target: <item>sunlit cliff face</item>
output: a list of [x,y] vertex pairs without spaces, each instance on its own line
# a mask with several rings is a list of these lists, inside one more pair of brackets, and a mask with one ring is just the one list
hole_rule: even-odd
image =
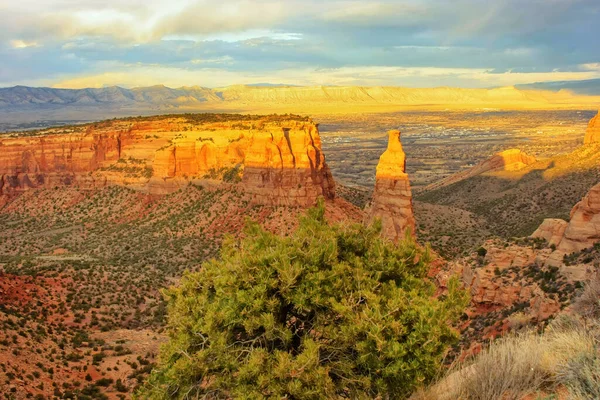
[[230,116],[231,121],[199,123],[176,117],[120,120],[74,128],[69,134],[48,134],[31,137],[0,139],[0,194],[16,192],[58,184],[97,187],[112,185],[126,186],[153,194],[165,194],[186,186],[192,180],[208,177],[221,178],[228,170],[231,183],[241,183],[245,191],[259,204],[279,205],[312,206],[320,196],[331,201],[335,196],[335,185],[323,154],[317,125],[307,118],[270,120],[266,117],[248,121],[236,116]]
[[406,159],[400,140],[401,131],[393,130],[388,132],[388,146],[385,152],[381,155],[376,171],[376,181],[371,208],[368,215],[369,222],[380,218],[382,225],[382,235],[388,239],[396,242],[403,239],[407,233],[411,235],[415,235],[415,221],[413,213],[412,195],[408,176],[405,171]]
[[376,171],[376,178],[387,179],[404,178],[407,176],[405,172],[406,162],[406,158],[400,139],[401,133],[397,130],[388,131],[388,146],[385,152],[381,155]]
[[589,144],[600,143],[600,111],[599,114],[594,117],[590,122],[588,126],[584,140],[584,144]]
[[498,164],[502,164],[501,168],[506,171],[514,171],[519,170],[535,162],[536,158],[525,153],[518,149],[511,149],[498,153],[495,157],[499,158]]

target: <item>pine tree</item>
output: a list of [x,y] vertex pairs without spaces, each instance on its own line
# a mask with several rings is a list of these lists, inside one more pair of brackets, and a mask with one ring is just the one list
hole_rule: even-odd
[[438,370],[447,347],[458,338],[451,325],[461,315],[468,297],[453,280],[447,296],[435,299],[433,285],[426,279],[430,258],[428,250],[420,248],[409,238],[395,246],[379,237],[380,223],[367,227],[360,225],[327,225],[324,216],[324,207],[321,203],[301,218],[298,230],[291,237],[281,237],[265,231],[256,223],[248,222],[241,240],[227,239],[222,247],[220,259],[205,263],[199,272],[185,274],[180,285],[167,291],[169,341],[161,351],[159,365],[139,394],[138,398],[177,399],[199,398],[214,399],[228,398],[245,399],[403,398],[432,379]]

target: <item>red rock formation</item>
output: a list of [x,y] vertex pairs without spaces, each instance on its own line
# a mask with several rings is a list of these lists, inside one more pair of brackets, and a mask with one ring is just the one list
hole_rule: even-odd
[[175,191],[195,179],[201,179],[208,175],[217,177],[235,168],[244,173],[242,185],[257,203],[272,205],[312,206],[320,195],[331,200],[335,195],[334,183],[322,152],[318,128],[312,121],[291,119],[286,120],[266,118],[245,124],[243,119],[193,124],[182,118],[173,117],[154,120],[121,120],[74,128],[67,134],[56,133],[56,128],[38,136],[0,139],[0,195],[12,193],[46,185],[74,184],[87,188],[109,185],[123,185],[154,194],[163,194]]
[[539,261],[551,266],[563,266],[563,256],[574,252],[578,252],[591,247],[600,241],[600,183],[590,189],[587,195],[578,203],[573,208],[570,214],[570,222],[558,219],[546,219],[540,226],[531,236],[535,238],[543,238],[556,247],[555,251],[548,255],[541,255]]
[[587,128],[584,140],[584,145],[591,144],[600,143],[600,112],[593,118],[592,118]]
[[333,199],[335,195],[335,185],[321,149],[321,142],[317,127],[313,124],[296,124],[295,126],[256,132],[253,133],[250,139],[251,144],[247,150],[244,165],[244,172],[242,181],[249,193],[253,194],[256,201],[262,204],[307,206],[313,205],[318,197],[322,196],[327,199]]
[[62,135],[52,135],[26,138],[8,139],[0,139],[0,192],[5,194],[49,184],[71,184],[76,176],[97,170],[103,163],[117,161],[120,157],[123,144],[127,141],[127,132],[115,131],[108,133],[96,134],[92,128],[88,128],[84,134]]
[[464,268],[462,277],[465,287],[469,289],[471,296],[471,304],[476,309],[508,308],[520,303],[528,303],[530,308],[529,313],[530,317],[536,320],[541,321],[546,319],[560,311],[560,303],[556,300],[546,295],[542,289],[536,284],[529,283],[524,280],[513,282],[508,285],[505,280],[497,275],[497,270],[502,271],[505,269],[497,268],[489,264],[482,268],[479,268],[474,270],[467,266]]
[[568,253],[579,251],[591,247],[600,240],[600,183],[591,188],[587,195],[572,209],[570,216],[570,220],[565,230],[563,238],[556,250]]
[[369,222],[379,217],[382,223],[382,236],[394,241],[402,240],[407,230],[413,236],[415,232],[415,221],[413,213],[412,195],[408,176],[405,171],[405,157],[400,140],[400,131],[394,130],[388,132],[388,145],[387,149],[380,158],[376,172],[376,181],[371,208],[368,215]]
[[566,229],[568,224],[567,222],[561,219],[545,219],[543,222],[531,236],[533,238],[541,238],[547,241],[549,245],[557,246],[562,240]]
[[[450,278],[456,276],[461,280],[464,287],[470,294],[470,305],[465,312],[468,317],[461,329],[463,338],[467,338],[470,343],[484,343],[489,339],[503,334],[520,323],[526,324],[544,321],[560,312],[561,304],[555,294],[546,292],[541,281],[533,273],[544,271],[543,267],[536,266],[538,252],[547,250],[538,250],[529,245],[510,244],[501,240],[489,240],[482,244],[488,253],[483,257],[474,255],[446,265],[431,275],[435,279],[440,295],[445,293]],[[557,282],[561,288],[566,288],[567,280],[559,278]]]

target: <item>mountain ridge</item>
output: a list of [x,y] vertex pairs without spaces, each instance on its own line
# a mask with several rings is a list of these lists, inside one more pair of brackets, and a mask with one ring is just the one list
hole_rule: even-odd
[[[469,89],[452,87],[414,88],[391,86],[290,86],[286,85],[266,86],[238,85],[216,88],[210,88],[198,86],[184,86],[177,88],[172,88],[162,85],[128,88],[117,86],[75,89],[19,86],[0,88],[0,108],[15,108],[50,105],[78,106],[99,105],[117,105],[121,104],[160,107],[192,107],[201,105],[247,105],[254,102],[293,105],[305,105],[326,102],[332,104],[419,105],[432,104],[494,106],[539,106],[566,105],[574,100],[572,93],[535,90],[522,90],[514,86],[485,89]],[[592,96],[583,96],[585,103],[598,103]]]
[[506,87],[486,89],[472,89],[441,87],[424,89],[387,86],[263,86],[238,85],[218,88],[209,88],[198,86],[185,86],[178,88],[170,88],[163,85],[127,89],[119,87],[73,89],[18,86],[0,89],[0,132],[37,128],[133,116],[169,114],[198,113],[300,114],[313,115],[328,115],[366,113],[384,113],[415,110],[428,111],[448,111],[547,110],[597,110],[600,103],[600,96],[577,96],[567,90],[557,92],[533,90],[521,90],[514,87]]

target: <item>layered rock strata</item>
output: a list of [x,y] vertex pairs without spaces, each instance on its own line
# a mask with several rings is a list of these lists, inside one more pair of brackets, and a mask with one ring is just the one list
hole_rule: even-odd
[[303,125],[257,133],[251,137],[244,163],[244,171],[242,181],[248,192],[254,195],[256,201],[262,204],[272,204],[298,206],[306,206],[314,204],[317,198],[321,196],[327,199],[333,199],[335,195],[335,184],[331,173],[326,163],[321,147],[321,143],[318,130],[316,125]]
[[564,236],[565,231],[568,225],[567,222],[561,219],[545,219],[542,223],[537,229],[531,236],[533,238],[540,238],[545,240],[549,245],[554,246],[559,245],[562,240]]
[[600,241],[600,183],[590,189],[587,195],[578,203],[572,209],[569,222],[558,219],[545,219],[540,227],[530,236],[536,238],[543,238],[555,247],[555,251],[544,262],[549,265],[561,266],[564,255],[578,252],[591,247]]
[[115,131],[103,133],[96,133],[92,127],[88,127],[82,134],[74,135],[67,134],[4,139],[0,139],[0,194],[7,194],[42,186],[69,184],[85,180],[85,175],[98,169],[104,164],[118,161],[121,157],[123,147],[128,143],[129,135],[127,131]]
[[397,241],[403,239],[407,231],[411,235],[415,235],[415,221],[413,211],[412,196],[409,179],[406,173],[406,158],[400,140],[401,131],[393,130],[388,132],[388,148],[381,156],[376,171],[376,182],[371,205],[368,215],[368,220],[381,219],[383,236],[393,241]]
[[592,118],[588,126],[584,139],[584,145],[600,143],[600,112],[593,118]]
[[235,184],[241,177],[241,184],[254,201],[261,204],[311,206],[320,195],[331,200],[335,195],[335,185],[323,154],[317,125],[306,119],[256,119],[249,121],[245,119],[196,124],[190,123],[184,118],[173,117],[151,120],[119,120],[66,129],[50,129],[37,135],[0,138],[0,194],[11,194],[37,187],[61,185],[77,185],[85,189],[108,185],[121,185],[155,194],[164,194],[174,191],[196,179],[226,179]]

